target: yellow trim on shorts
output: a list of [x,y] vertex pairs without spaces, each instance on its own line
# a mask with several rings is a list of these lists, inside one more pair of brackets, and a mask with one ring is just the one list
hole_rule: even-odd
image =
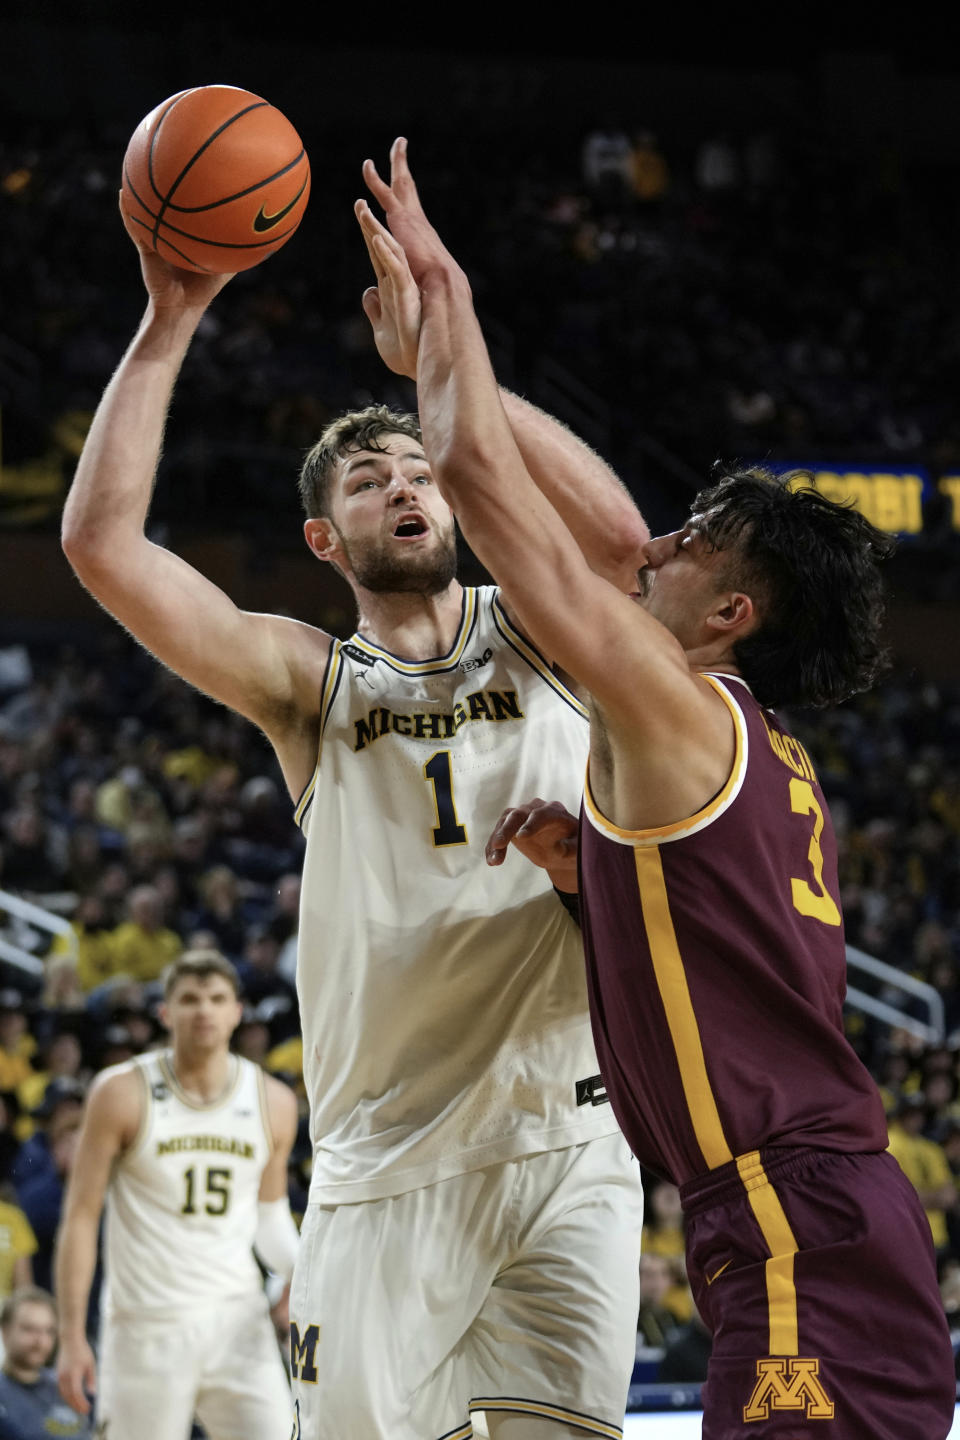
[[605,1437],[609,1440],[622,1440],[622,1426],[610,1424],[599,1419],[558,1406],[512,1397],[479,1397],[470,1401],[468,1408],[471,1413],[476,1411],[526,1414],[561,1421],[574,1428],[580,1429],[588,1433]]
[[797,1300],[794,1276],[794,1260],[798,1247],[780,1200],[763,1167],[759,1152],[755,1151],[738,1157],[736,1163],[752,1209],[770,1253],[765,1269],[769,1320],[769,1354],[774,1355],[795,1356],[799,1354]]
[[634,849],[634,856],[644,924],[657,983],[678,1065],[685,1099],[696,1139],[708,1169],[714,1169],[731,1161],[733,1155],[725,1135],[707,1071],[700,1032],[672,919],[659,847]]

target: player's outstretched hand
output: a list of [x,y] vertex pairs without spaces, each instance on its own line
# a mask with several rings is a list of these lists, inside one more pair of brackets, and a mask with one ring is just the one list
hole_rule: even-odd
[[390,153],[391,175],[389,184],[380,177],[373,161],[367,158],[363,165],[363,177],[372,195],[384,209],[388,227],[402,248],[415,281],[420,286],[427,271],[435,265],[459,272],[458,267],[424,212],[408,163],[406,138],[400,137],[393,142]]
[[[212,275],[179,268],[167,263],[154,250],[131,235],[139,253],[144,283],[155,309],[205,310],[215,297],[234,276],[230,274]],[[123,196],[121,191],[119,203],[122,217],[124,213]]]
[[485,856],[488,865],[495,866],[502,864],[511,843],[532,863],[547,871],[555,887],[568,892],[577,892],[578,820],[558,801],[545,802],[535,799],[504,811],[486,843]]
[[356,201],[355,209],[377,282],[365,291],[362,300],[364,312],[370,322],[378,352],[389,369],[415,380],[421,319],[420,293],[400,244],[373,214],[366,200]]
[[96,1393],[96,1365],[92,1350],[85,1338],[76,1342],[61,1340],[57,1365],[57,1377],[61,1397],[78,1413],[85,1415],[90,1414],[91,1406],[88,1396]]

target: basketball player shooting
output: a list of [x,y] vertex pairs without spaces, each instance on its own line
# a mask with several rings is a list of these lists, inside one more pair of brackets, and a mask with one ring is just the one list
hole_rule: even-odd
[[[759,470],[729,473],[698,496],[684,528],[646,543],[632,599],[588,568],[568,525],[530,476],[503,413],[466,279],[423,214],[401,140],[394,144],[390,185],[368,160],[363,173],[393,235],[358,201],[357,216],[391,288],[404,287],[408,266],[423,305],[416,374],[424,438],[438,480],[475,552],[499,581],[516,622],[592,695],[589,771],[580,827],[580,893],[594,1032],[602,1072],[625,1135],[642,1163],[679,1185],[686,1214],[687,1267],[698,1308],[715,1335],[704,1398],[704,1440],[755,1435],[794,1440],[814,1432],[828,1440],[943,1440],[952,1422],[955,1383],[951,1346],[937,1286],[930,1230],[915,1191],[890,1155],[880,1095],[842,1033],[845,958],[833,832],[812,762],[769,707],[832,703],[869,686],[882,661],[880,562],[891,544],[856,512]],[[522,844],[530,849],[543,820],[545,860],[569,878],[569,831],[556,807],[526,806]],[[492,836],[491,860],[506,864],[516,814]]]
[[[188,1440],[195,1413],[213,1440],[289,1440],[292,1418],[290,1392],[254,1252],[286,1281],[292,1272],[299,1237],[287,1201],[287,1164],[298,1126],[293,1091],[229,1050],[230,1038],[241,1017],[237,977],[229,961],[215,952],[186,952],[167,970],[162,1015],[172,1046],[100,1072],[91,1089],[57,1243],[56,1284],[60,1315],[59,1382],[64,1400],[86,1415],[94,1393],[98,1436],[114,1440]],[[106,1203],[105,1280],[99,1374],[85,1332],[101,1214]]]
[[[483,844],[501,811],[535,793],[578,807],[588,743],[586,711],[550,662],[536,649],[495,587],[462,588],[455,578],[454,519],[437,489],[416,419],[375,406],[335,421],[306,458],[300,478],[308,548],[342,574],[357,601],[357,630],[347,642],[290,618],[241,612],[221,590],[143,533],[166,415],[180,366],[202,314],[228,278],[177,271],[141,246],[148,305],[141,327],[98,407],[63,516],[63,546],[81,581],[162,663],[259,726],[274,746],[306,838],[299,935],[298,986],[315,1163],[291,1295],[291,1367],[297,1440],[466,1440],[479,1410],[496,1440],[549,1440],[570,1435],[619,1436],[634,1353],[642,1199],[638,1172],[606,1100],[591,1037],[580,931],[545,874],[514,856],[496,871],[484,866]],[[648,530],[611,470],[562,426],[512,395],[502,400],[531,474],[579,537],[586,565],[628,585]],[[412,332],[385,292],[364,301],[383,355],[394,366],[416,364],[417,314]]]

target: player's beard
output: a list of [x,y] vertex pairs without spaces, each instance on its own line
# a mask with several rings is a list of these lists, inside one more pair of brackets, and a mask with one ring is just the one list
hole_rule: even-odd
[[341,532],[340,539],[357,585],[373,593],[385,594],[394,593],[433,595],[443,592],[455,578],[457,556],[454,530],[452,524],[447,534],[438,534],[438,544],[419,554],[411,548],[407,553],[400,553],[379,542],[348,542]]

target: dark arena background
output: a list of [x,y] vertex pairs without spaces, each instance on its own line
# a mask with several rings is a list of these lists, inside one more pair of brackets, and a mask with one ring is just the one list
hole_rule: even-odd
[[[609,17],[540,45],[408,35],[390,45],[395,18],[284,31],[207,4],[194,12],[37,2],[0,22],[0,1117],[0,1279],[9,1295],[29,1258],[33,1282],[46,1287],[70,1147],[49,1137],[56,1116],[68,1136],[93,1074],[155,1042],[158,972],[201,930],[240,966],[248,1000],[236,1047],[294,1086],[304,1115],[289,1182],[294,1213],[304,1209],[310,1162],[294,980],[300,840],[276,763],[259,733],[157,667],[83,592],[59,550],[59,516],[93,410],[143,310],[137,259],[116,211],[121,159],[133,126],[164,97],[196,84],[231,83],[265,96],[297,126],[313,164],[313,195],[298,233],[276,256],[236,278],[212,306],[189,355],[171,414],[150,522],[151,537],[181,553],[245,608],[288,613],[344,635],[353,627],[349,593],[304,547],[295,479],[301,455],[337,413],[378,400],[414,409],[414,387],[383,370],[359,304],[369,268],[352,209],[366,155],[384,167],[393,135],[405,133],[426,209],[469,274],[499,380],[564,421],[616,467],[656,534],[676,527],[717,458],[808,469],[831,498],[848,498],[900,541],[889,570],[891,670],[873,691],[835,710],[788,716],[818,767],[838,831],[849,958],[848,1035],[876,1078],[889,1113],[893,1149],[928,1209],[955,1351],[960,1348],[960,153],[956,60],[878,36],[763,46],[761,34],[662,36]],[[677,1192],[649,1179],[643,1290],[628,1435],[699,1435],[698,1390],[710,1348],[685,1284]],[[52,1145],[56,1161],[38,1180],[29,1149]],[[467,553],[462,574],[482,577]]]

